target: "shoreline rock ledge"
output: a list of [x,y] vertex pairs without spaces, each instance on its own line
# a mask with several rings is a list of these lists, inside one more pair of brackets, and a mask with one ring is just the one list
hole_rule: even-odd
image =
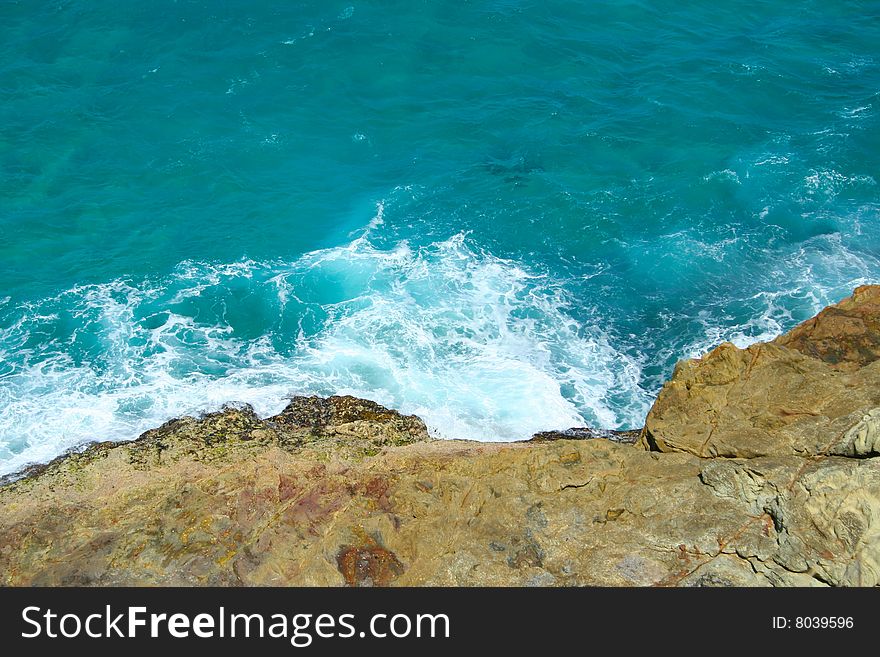
[[598,437],[591,431],[553,432],[542,439],[510,444],[431,440],[422,420],[352,397],[295,398],[281,414],[262,420],[248,407],[231,407],[203,417],[175,419],[129,443],[99,443],[7,480],[0,488],[0,584],[9,585],[447,585],[876,586],[880,581],[880,286],[863,286],[850,297],[775,340],[743,349],[724,343],[701,358],[682,362],[660,393],[635,444]]

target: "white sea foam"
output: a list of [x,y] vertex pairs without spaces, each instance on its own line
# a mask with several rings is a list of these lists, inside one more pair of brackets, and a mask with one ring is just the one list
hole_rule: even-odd
[[755,162],[755,166],[772,165],[787,165],[790,161],[790,157],[787,155],[781,155],[770,153],[763,156],[763,158]]
[[[464,232],[418,248],[403,240],[378,248],[385,238],[385,205],[379,202],[375,216],[342,246],[310,252],[293,261],[183,262],[165,278],[78,286],[43,301],[16,305],[10,298],[0,301],[0,473],[10,472],[94,440],[128,440],[172,417],[219,409],[227,402],[248,402],[264,417],[280,411],[293,394],[354,394],[423,417],[437,437],[489,440],[524,439],[538,430],[584,425],[606,428],[639,426],[649,407],[653,390],[646,390],[640,353],[655,353],[653,365],[704,353],[725,339],[741,346],[770,339],[848,293],[856,285],[871,282],[880,262],[835,234],[819,235],[770,260],[771,267],[755,272],[753,291],[740,298],[725,296],[687,317],[668,318],[683,328],[672,351],[648,344],[655,336],[628,335],[626,345],[604,332],[605,318],[589,313],[588,300],[571,298],[567,281],[478,249]],[[700,262],[725,264],[746,238],[734,230],[723,240],[699,240],[686,231],[668,235],[665,252]],[[876,206],[865,207],[865,217],[876,217]]]
[[866,186],[876,186],[876,181],[869,175],[856,175],[848,176],[832,169],[812,170],[803,182],[804,198],[800,200],[813,200],[818,198],[824,200],[830,200],[839,195],[842,191],[853,187]]
[[[7,366],[0,375],[0,474],[49,459],[65,450],[93,440],[130,439],[172,417],[212,410],[232,401],[250,403],[262,416],[277,413],[294,394],[355,394],[423,417],[437,437],[491,440],[524,439],[539,430],[588,424],[610,428],[639,423],[651,400],[640,386],[640,363],[617,350],[599,327],[580,324],[571,315],[572,302],[558,281],[475,248],[464,233],[418,249],[402,241],[387,250],[376,249],[368,238],[384,222],[381,203],[375,218],[349,245],[309,253],[294,262],[182,263],[170,277],[160,281],[118,281],[76,287],[52,299],[16,308],[17,317],[4,322],[0,339]],[[249,339],[242,299],[268,310],[258,335]],[[609,401],[609,394],[628,395],[632,402],[622,410]]]
[[731,169],[726,169],[722,170],[714,171],[704,176],[703,180],[707,182],[718,179],[723,180],[728,180],[736,183],[737,184],[742,184],[739,176],[737,172]]
[[[880,260],[865,253],[856,253],[844,244],[839,234],[816,236],[804,242],[798,249],[776,261],[770,271],[761,273],[767,281],[777,281],[777,289],[760,291],[741,299],[725,299],[716,307],[707,308],[699,313],[697,318],[703,327],[699,338],[684,349],[684,356],[692,358],[701,356],[722,342],[727,341],[743,348],[755,343],[772,340],[793,325],[814,315],[826,306],[838,301],[860,285],[877,282],[872,273],[880,270]],[[749,320],[743,323],[731,323],[725,308],[735,303],[751,309]]]

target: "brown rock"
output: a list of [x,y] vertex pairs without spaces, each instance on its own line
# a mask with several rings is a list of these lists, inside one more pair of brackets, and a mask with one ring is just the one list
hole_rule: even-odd
[[378,544],[376,540],[366,536],[360,545],[342,545],[336,558],[338,568],[348,586],[356,587],[375,586],[387,586],[401,575],[404,570],[403,564],[397,559],[396,555]]
[[252,421],[244,411],[231,409],[200,421],[182,422],[162,432],[162,458],[142,458],[154,451],[157,432],[137,441],[59,461],[39,475],[0,487],[0,572],[6,585],[544,585],[735,585],[876,584],[880,570],[880,470],[877,459],[827,458],[813,463],[796,456],[740,460],[703,460],[686,453],[657,454],[603,439],[504,444],[433,441],[385,448],[375,456],[364,456],[357,449],[327,453],[316,442],[293,448],[281,437],[262,442],[235,437],[206,445],[199,436],[203,423],[215,429],[227,414],[229,427]]
[[427,429],[423,421],[415,415],[406,416],[371,401],[348,396],[333,396],[328,398],[312,397],[295,397],[281,413],[269,419],[269,423],[284,430],[287,434],[298,437],[300,441],[320,437],[336,436],[366,440],[377,446],[408,444],[429,439]]
[[851,371],[872,363],[880,358],[880,285],[858,287],[852,296],[823,310],[816,316],[776,339],[774,343],[826,362],[836,369]]
[[880,490],[878,360],[870,361],[873,291],[858,292],[846,308],[846,324],[868,327],[828,361],[829,346],[813,346],[825,320],[801,332],[797,350],[778,341],[743,350],[724,344],[700,360],[681,362],[653,408],[641,441],[656,452],[599,437],[552,434],[545,439],[507,444],[429,440],[422,421],[352,397],[294,399],[280,415],[262,421],[249,407],[231,407],[205,417],[174,420],[130,443],[93,445],[0,486],[0,583],[8,585],[530,585],[695,586],[880,585]]
[[556,440],[571,440],[575,439],[584,440],[602,438],[617,442],[633,444],[639,440],[640,434],[640,430],[616,430],[596,429],[588,427],[577,427],[564,430],[549,431],[541,432],[534,434],[530,440],[532,442],[540,442]]
[[[685,451],[703,457],[752,457],[779,454],[864,456],[878,454],[878,418],[880,408],[880,334],[880,286],[860,287],[853,296],[773,342],[740,349],[726,342],[701,358],[679,362],[671,380],[664,386],[647,418],[641,445],[660,451]],[[836,330],[841,332],[836,342],[830,338]]]

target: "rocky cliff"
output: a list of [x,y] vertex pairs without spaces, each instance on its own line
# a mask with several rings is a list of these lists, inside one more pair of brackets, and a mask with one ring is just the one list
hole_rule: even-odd
[[9,585],[155,584],[214,585],[878,585],[880,573],[880,286],[869,286],[773,342],[741,349],[726,343],[700,359],[681,362],[659,396],[640,435],[580,429],[542,434],[532,441],[510,444],[430,440],[422,421],[352,397],[295,398],[280,415],[262,420],[246,407],[231,407],[205,417],[174,420],[128,444],[100,443],[27,472],[0,487],[0,582]]

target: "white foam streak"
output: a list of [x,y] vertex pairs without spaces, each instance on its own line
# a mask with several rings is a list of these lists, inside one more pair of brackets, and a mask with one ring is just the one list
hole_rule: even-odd
[[[875,282],[871,273],[880,270],[880,260],[864,253],[855,253],[843,243],[839,234],[817,236],[804,242],[799,249],[775,262],[775,267],[765,274],[767,279],[778,281],[778,289],[761,291],[738,302],[751,309],[750,318],[743,324],[731,324],[725,321],[726,312],[723,306],[710,308],[700,313],[698,318],[704,327],[701,337],[684,350],[684,356],[692,358],[701,356],[722,342],[729,341],[742,349],[754,343],[770,341],[795,324],[816,314],[825,307],[838,301],[858,286]],[[724,303],[728,305],[737,300],[725,299]]]
[[[130,439],[172,417],[214,410],[231,401],[250,403],[262,416],[277,413],[294,394],[355,394],[422,417],[437,437],[491,440],[523,439],[540,430],[590,424],[609,428],[639,422],[651,400],[639,386],[640,365],[617,351],[598,327],[581,325],[568,313],[573,304],[557,281],[471,247],[465,234],[415,250],[404,241],[387,250],[376,249],[367,238],[384,221],[381,203],[373,220],[349,245],[309,253],[294,262],[182,263],[168,280],[136,283],[121,281],[73,288],[54,298],[19,308],[20,316],[5,324],[0,341],[10,358],[11,371],[0,374],[0,473],[50,459],[66,449],[91,441]],[[232,292],[244,285],[252,298],[274,309],[258,337],[241,338],[242,326],[233,316],[239,302]],[[627,390],[634,402],[623,414],[612,409],[608,394]]]
[[[639,426],[651,404],[638,354],[650,349],[634,336],[627,352],[602,330],[603,318],[589,314],[583,301],[571,298],[564,281],[476,249],[464,232],[419,248],[402,241],[386,249],[376,248],[369,237],[383,226],[384,207],[379,203],[375,217],[347,245],[308,253],[292,262],[181,263],[168,278],[78,286],[38,303],[0,305],[0,474],[52,458],[67,449],[92,441],[131,439],[173,417],[218,409],[228,402],[248,402],[264,417],[281,411],[289,396],[300,394],[354,394],[424,418],[438,437],[489,440],[525,439],[536,431],[583,425],[606,428]],[[725,298],[684,320],[695,340],[676,354],[661,348],[660,359],[698,356],[726,339],[740,346],[770,339],[871,279],[880,262],[865,252],[853,252],[837,234],[814,237],[755,275],[757,292],[740,298]],[[722,247],[675,234],[670,242],[677,253],[723,261]]]

